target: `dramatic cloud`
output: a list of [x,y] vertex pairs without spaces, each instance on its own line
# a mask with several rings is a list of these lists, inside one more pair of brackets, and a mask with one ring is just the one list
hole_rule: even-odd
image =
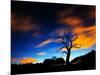
[[13,13],[11,15],[11,26],[13,31],[24,31],[25,32],[33,30],[38,30],[39,28],[39,26],[37,22],[30,16],[19,16]]
[[[63,35],[64,31],[64,30],[74,32],[72,33],[77,33],[78,35],[78,39],[74,41],[75,44],[79,44],[82,45],[81,48],[88,48],[92,46],[96,43],[96,32],[95,19],[95,15],[96,11],[94,5],[93,7],[89,7],[84,9],[84,7],[81,7],[83,8],[79,7],[74,7],[72,10],[68,9],[67,9],[57,12],[57,19],[58,17],[57,22],[65,26],[67,26],[66,28],[58,29],[55,31],[58,35]],[[62,49],[65,50],[65,49],[66,48]],[[78,8],[82,8],[80,9]]]
[[[73,43],[80,44],[82,45],[82,48],[87,48],[93,46],[96,42],[96,27],[94,26],[90,26],[92,27],[81,27],[74,30],[72,31],[78,34],[79,35],[78,39]],[[88,44],[87,45],[87,43],[88,43]]]
[[[72,43],[81,45],[81,48],[89,48],[89,47],[92,47],[96,43],[96,27],[94,25],[90,27],[77,27],[77,28],[75,28],[74,30],[72,30],[73,33],[77,33],[78,34],[78,38]],[[64,48],[62,50],[66,50],[66,48]],[[77,50],[77,49],[73,48],[73,50]],[[61,31],[63,33],[62,30]],[[60,30],[59,30],[60,31]],[[59,32],[60,33],[60,32]],[[66,32],[67,33],[67,32]]]
[[[83,21],[80,17],[80,14],[75,14],[79,12],[76,12],[80,10],[76,9],[79,7],[71,7],[66,9],[65,9],[58,12],[57,13],[57,22],[71,27],[76,27],[81,25],[82,23],[83,25]],[[82,15],[82,14],[81,13],[81,15]]]
[[41,52],[37,53],[38,56],[42,56],[46,55],[46,52]]
[[87,7],[88,8],[83,7],[79,6],[81,7],[76,6],[76,7],[69,9],[65,9],[58,12],[57,13],[57,22],[66,26],[68,26],[72,28],[75,28],[81,26],[90,26],[95,24],[89,24],[91,23],[95,23],[95,20],[92,19],[95,19],[96,15],[96,10],[95,6]]
[[36,46],[36,48],[43,47],[48,44],[54,41],[53,39],[50,39],[46,40]]
[[25,57],[27,58],[23,58],[18,61],[22,64],[26,64],[38,62],[37,61],[35,58],[31,58]]
[[[78,34],[78,38],[72,43],[81,45],[81,48],[88,48],[93,46],[96,42],[96,26],[94,25],[92,25],[88,27],[81,26],[77,27],[70,31],[73,33],[77,33]],[[66,29],[68,28],[60,28],[62,29],[58,29],[53,32],[51,32],[51,34],[55,34],[56,38],[58,36],[63,36],[64,34],[64,30],[66,30],[66,34],[68,30]],[[47,40],[38,45],[39,46],[43,46],[50,43],[54,42],[59,43],[57,42],[61,39],[52,40],[54,39],[51,39]],[[66,50],[66,48],[61,49],[64,50]],[[73,48],[73,50],[78,50],[74,48]],[[45,44],[45,42],[46,42],[46,43]],[[88,43],[88,44],[87,45],[87,43]]]

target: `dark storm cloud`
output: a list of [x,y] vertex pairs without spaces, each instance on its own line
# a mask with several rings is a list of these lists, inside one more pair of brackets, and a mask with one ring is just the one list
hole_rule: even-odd
[[12,13],[11,16],[11,23],[12,31],[24,31],[25,32],[33,30],[38,30],[39,28],[39,26],[37,22],[30,16],[25,16],[27,15],[21,16],[16,15],[18,14]]
[[95,12],[95,6],[74,6],[73,8],[65,9],[57,12],[57,22],[63,24],[67,26],[73,27],[82,26],[86,26],[87,27],[88,26],[95,25],[95,14],[96,10]]
[[88,12],[89,17],[91,18],[95,18],[96,16],[96,7],[90,7],[89,11]]

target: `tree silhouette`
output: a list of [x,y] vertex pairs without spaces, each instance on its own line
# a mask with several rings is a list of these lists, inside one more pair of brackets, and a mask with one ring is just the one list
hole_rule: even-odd
[[[78,34],[70,32],[67,32],[67,34],[64,30],[64,35],[58,37],[58,39],[59,39],[61,40],[57,41],[63,45],[60,49],[57,50],[60,51],[62,51],[63,54],[64,52],[66,55],[66,64],[69,64],[70,57],[71,53],[71,49],[74,48],[80,48],[82,46],[78,44],[74,44],[74,41],[78,38]],[[64,48],[66,48],[66,51],[63,51],[61,50]]]

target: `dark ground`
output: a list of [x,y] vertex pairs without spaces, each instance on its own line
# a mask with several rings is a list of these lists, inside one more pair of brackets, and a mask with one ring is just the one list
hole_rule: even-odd
[[95,61],[96,63],[95,58],[95,51],[91,51],[91,52],[83,56],[78,57],[71,61],[70,64],[65,65],[61,64],[44,64],[40,63],[34,64],[25,64],[23,65],[19,64],[21,65],[17,65],[15,64],[11,65],[11,74],[22,74],[33,73],[37,73],[50,72],[54,72],[65,71],[69,71],[84,70],[91,70],[96,69],[96,66]]

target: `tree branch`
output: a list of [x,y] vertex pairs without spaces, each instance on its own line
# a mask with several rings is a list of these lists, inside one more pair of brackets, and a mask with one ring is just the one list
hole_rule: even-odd
[[65,51],[61,52],[66,54],[69,53]]
[[66,47],[64,46],[60,48],[58,49],[60,50],[64,48]]
[[66,44],[63,40],[59,40],[58,42],[65,45]]
[[78,37],[78,34],[74,34],[76,35],[75,38],[71,41],[75,41]]
[[73,44],[72,48],[73,47],[76,48],[80,48],[82,46],[79,44]]

